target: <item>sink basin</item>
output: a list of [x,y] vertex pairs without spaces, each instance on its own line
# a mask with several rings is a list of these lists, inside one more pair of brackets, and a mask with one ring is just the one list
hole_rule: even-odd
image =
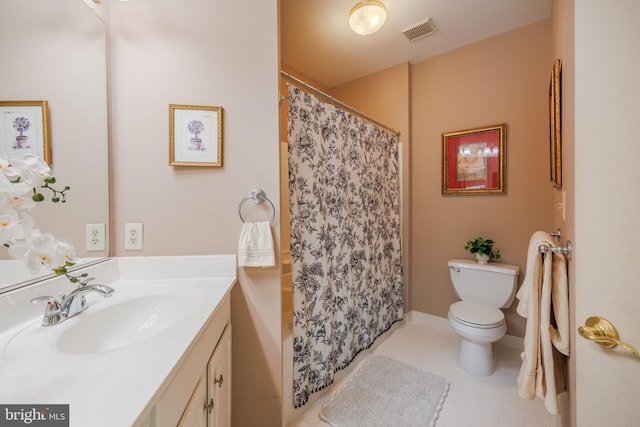
[[180,317],[179,311],[175,307],[185,307],[183,298],[177,294],[140,296],[109,305],[102,309],[93,311],[89,310],[79,315],[76,323],[70,325],[61,333],[54,345],[60,352],[70,354],[87,354],[113,351],[147,339],[176,324]]

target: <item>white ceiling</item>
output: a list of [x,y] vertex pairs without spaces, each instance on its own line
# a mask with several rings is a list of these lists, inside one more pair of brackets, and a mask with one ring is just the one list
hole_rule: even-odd
[[[387,21],[380,31],[372,35],[363,36],[353,33],[348,26],[348,11],[359,0],[281,0],[281,61],[286,64],[330,88],[403,62],[415,63],[443,53],[549,17],[551,12],[551,0],[383,0],[387,11]],[[437,29],[435,33],[410,43],[400,31],[429,17]]]

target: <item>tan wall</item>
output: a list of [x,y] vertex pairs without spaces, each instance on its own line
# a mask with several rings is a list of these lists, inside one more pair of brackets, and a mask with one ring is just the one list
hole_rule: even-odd
[[[446,318],[449,305],[457,300],[450,281],[447,261],[452,258],[470,258],[463,248],[465,242],[479,235],[496,241],[504,262],[519,266],[523,276],[529,239],[535,230],[552,231],[558,225],[554,220],[554,193],[549,179],[548,128],[548,94],[549,76],[553,60],[550,20],[545,20],[416,64],[412,68],[412,168],[412,236],[411,247],[412,309]],[[498,124],[507,123],[507,194],[491,196],[441,196],[441,133]],[[524,336],[525,320],[515,313],[515,303],[506,312],[509,335]]]
[[[111,2],[112,50],[112,256],[215,254],[237,253],[237,243],[242,224],[237,213],[238,203],[255,188],[262,188],[275,206],[279,206],[278,112],[276,100],[278,88],[277,2],[254,0],[247,2],[214,2],[203,0],[136,0],[136,2]],[[282,380],[280,314],[280,271],[278,267],[263,269],[238,269],[238,282],[232,294],[233,360],[233,426],[281,425]],[[223,106],[223,168],[168,166],[168,105],[172,104]],[[124,251],[124,226],[126,222],[144,222],[144,250]],[[252,211],[253,204],[247,204],[245,215],[268,216],[272,213]],[[277,214],[273,229],[277,247],[279,243],[279,222]],[[246,23],[242,37],[238,37],[238,22]]]

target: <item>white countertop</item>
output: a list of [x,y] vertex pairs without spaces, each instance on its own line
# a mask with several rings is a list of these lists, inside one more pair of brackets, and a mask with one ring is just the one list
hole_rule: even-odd
[[[235,281],[235,258],[230,256],[231,265],[225,261],[215,268],[211,267],[222,261],[216,257],[150,257],[115,259],[100,268],[118,268],[115,281],[107,282],[98,278],[99,269],[89,273],[96,276],[96,282],[109,285],[116,290],[112,297],[105,299],[94,293],[87,294],[88,310],[55,326],[41,327],[42,307],[38,307],[39,315],[0,331],[0,404],[70,404],[70,425],[78,427],[131,426],[147,410],[149,404],[168,381],[204,326],[230,291]],[[59,338],[66,331],[105,309],[121,303],[141,298],[153,295],[158,296],[157,300],[167,304],[175,303],[175,311],[163,311],[166,323],[156,324],[155,333],[133,343],[105,351],[74,354],[61,351]],[[9,298],[9,304],[15,306],[16,300],[23,304],[35,294],[30,289],[25,296],[0,295],[0,300]],[[45,285],[35,292],[44,296],[50,288]],[[96,334],[106,333],[97,329]]]

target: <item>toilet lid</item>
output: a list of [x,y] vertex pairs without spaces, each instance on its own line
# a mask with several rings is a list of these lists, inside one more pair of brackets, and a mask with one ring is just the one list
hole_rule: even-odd
[[504,321],[504,313],[496,307],[483,303],[468,301],[460,301],[450,305],[450,314],[462,323],[481,328],[491,328],[501,325]]

